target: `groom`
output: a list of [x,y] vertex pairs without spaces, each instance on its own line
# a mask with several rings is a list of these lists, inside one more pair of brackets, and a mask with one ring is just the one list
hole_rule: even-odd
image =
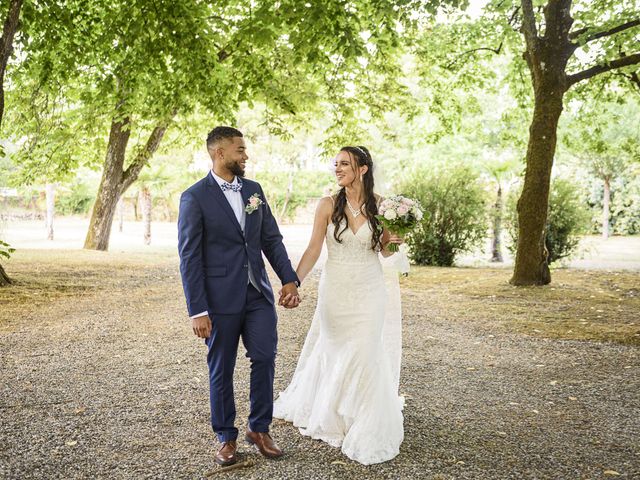
[[206,341],[210,384],[211,424],[221,444],[214,461],[222,466],[236,463],[238,429],[233,425],[236,414],[233,387],[233,376],[240,336],[251,363],[250,386],[250,413],[245,439],[268,458],[278,458],[283,454],[268,433],[272,419],[274,374],[277,338],[274,297],[262,257],[263,252],[283,284],[279,304],[292,309],[299,304],[298,279],[286,252],[279,229],[259,183],[243,178],[247,155],[243,134],[235,128],[221,126],[213,129],[207,136],[207,148],[214,166],[207,176],[187,189],[181,196],[178,223],[178,244],[183,287],[194,333]]

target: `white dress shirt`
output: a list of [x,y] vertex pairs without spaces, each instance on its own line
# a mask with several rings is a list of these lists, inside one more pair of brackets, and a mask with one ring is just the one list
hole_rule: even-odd
[[[243,199],[240,191],[235,191],[228,189],[222,191],[225,196],[235,215],[237,220],[240,225],[243,232],[244,232],[246,220],[246,213],[244,209]],[[249,283],[255,287],[259,292],[260,290],[255,279],[249,262],[248,274],[249,272]],[[218,176],[211,169],[211,174],[220,187],[227,181]],[[205,311],[190,317],[193,319],[201,316],[208,315],[208,311]],[[234,177],[233,181],[229,182],[233,185],[238,185],[238,178]]]

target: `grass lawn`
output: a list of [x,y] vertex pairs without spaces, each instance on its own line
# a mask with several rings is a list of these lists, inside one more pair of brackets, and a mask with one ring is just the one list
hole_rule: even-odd
[[405,296],[418,296],[422,301],[437,304],[446,317],[452,320],[461,319],[473,320],[504,329],[541,337],[606,341],[640,345],[640,274],[635,272],[616,272],[560,269],[552,273],[552,284],[541,287],[515,287],[508,284],[511,270],[490,268],[442,268],[413,266],[409,276],[403,279],[401,283]]

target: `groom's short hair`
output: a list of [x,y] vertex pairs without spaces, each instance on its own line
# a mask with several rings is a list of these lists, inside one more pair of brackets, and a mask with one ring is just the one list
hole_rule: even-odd
[[211,130],[208,135],[206,140],[207,148],[209,148],[223,139],[230,139],[234,137],[243,137],[243,133],[235,128],[226,126],[219,126]]

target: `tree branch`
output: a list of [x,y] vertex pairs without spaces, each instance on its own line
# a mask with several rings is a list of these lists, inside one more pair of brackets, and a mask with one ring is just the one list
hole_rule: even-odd
[[18,28],[20,11],[22,6],[23,0],[12,0],[10,4],[8,13],[3,26],[3,30],[0,39],[0,74],[4,76],[4,71],[9,58],[13,50],[13,38]]
[[[607,30],[599,31],[590,35],[585,38],[585,43],[592,41],[596,39],[612,35],[626,30],[634,27],[640,25],[640,17],[631,21],[616,26]],[[599,30],[599,28],[590,27],[586,27],[570,33],[568,39],[573,40],[590,31],[595,30]]]
[[514,23],[517,18],[521,7],[519,6],[517,6],[513,11],[508,21],[509,24],[513,26]]
[[623,56],[617,59],[601,65],[597,65],[577,73],[567,76],[567,83],[569,87],[576,83],[593,77],[599,74],[607,72],[615,69],[640,63],[640,53],[636,53],[628,56]]
[[169,125],[178,111],[174,110],[169,118],[164,121],[159,123],[153,130],[148,139],[145,145],[136,155],[134,159],[127,169],[123,173],[122,181],[120,189],[120,194],[124,193],[137,179],[141,171],[153,155],[156,152]]
[[640,95],[640,77],[637,72],[623,73],[625,72],[616,72],[616,76],[617,76],[621,77],[630,82],[631,82],[632,86],[632,87],[636,87],[638,90],[637,94],[638,92]]
[[551,38],[554,39],[565,38],[572,22],[570,14],[570,0],[550,0],[543,8],[545,29],[544,38],[547,39]]
[[637,72],[631,72],[628,78],[640,89],[640,77]]
[[535,19],[535,15],[532,3],[532,0],[521,0],[521,4],[523,13],[523,20],[522,27],[526,42],[528,46],[528,49],[536,49],[538,38],[538,34]]
[[452,67],[464,56],[475,52],[482,51],[488,51],[492,52],[497,55],[499,55],[502,49],[503,45],[503,41],[501,41],[498,48],[482,47],[472,49],[461,53],[461,54],[457,55],[455,59],[454,59],[445,66],[446,69],[450,69]]
[[1,125],[4,112],[4,77],[8,61],[13,49],[13,39],[16,32],[19,27],[19,18],[23,0],[11,0],[6,18],[3,27],[2,34],[0,37],[0,125]]

